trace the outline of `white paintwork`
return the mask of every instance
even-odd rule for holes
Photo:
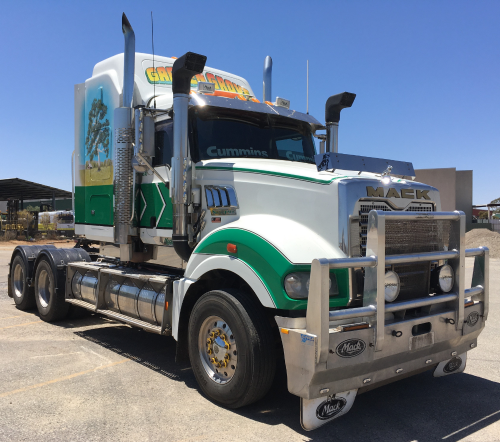
[[[84,235],[86,238],[98,241],[110,242],[114,242],[114,227],[106,226],[89,225],[79,224],[75,224],[75,235]]]
[[[245,263],[241,260],[235,257],[226,255],[215,255],[193,254],[189,261],[185,272],[185,276],[190,279],[197,280],[206,273],[212,270],[217,269],[228,270],[240,276],[251,287],[264,307],[276,308],[269,292],[259,276]]]
[[[141,53],[137,52],[135,55],[135,74],[134,79],[135,83],[133,105],[153,105],[150,101],[154,96],[155,91],[157,99],[156,104],[157,108],[168,108],[172,106],[173,98],[171,85],[159,84],[154,85],[148,82],[145,72],[147,69],[153,66],[153,58],[151,54]],[[92,79],[101,75],[108,75],[112,72],[116,79],[116,90],[121,93],[123,82],[123,75],[124,55],[122,53],[111,57],[96,64],[93,70]],[[255,95],[254,94],[248,82],[243,78],[233,74],[206,66],[203,73],[212,73],[231,80],[248,89],[251,95]],[[155,55],[154,62],[155,67],[172,67],[175,61],[173,58]]]
[[[149,244],[164,245],[165,238],[172,238],[172,229],[160,229],[152,228],[154,229],[144,228],[140,228],[140,237],[143,242]]]
[[[172,322],[172,335],[176,341],[178,339],[178,335],[179,319],[182,305],[185,295],[191,285],[197,281],[187,278],[183,278],[179,280],[173,282]]]
[[[229,185],[234,187],[239,201],[239,207],[234,215],[221,217],[222,223],[213,223],[207,211],[205,228],[201,236],[202,240],[213,232],[222,228],[236,227],[251,231],[261,236],[275,246],[288,259],[295,264],[309,264],[315,258],[334,258],[346,256],[339,248],[340,242],[338,224],[339,213],[338,206],[338,189],[339,183],[354,179],[366,179],[368,184],[372,186],[374,180],[380,181],[381,177],[372,173],[347,171],[319,172],[314,164],[264,159],[236,158],[231,161],[217,159],[199,162],[196,166],[196,185]],[[213,170],[199,169],[204,166],[213,167],[250,169],[256,172],[246,172],[235,170]],[[388,200],[400,204],[402,199],[389,198]],[[203,193],[202,206],[206,210],[206,199]],[[277,174],[288,174],[299,177],[285,177]],[[406,181],[407,186],[411,187],[413,181]],[[306,179],[315,179],[321,182],[311,182]]]

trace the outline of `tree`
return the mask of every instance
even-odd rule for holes
[[[109,120],[102,121],[107,113],[107,106],[103,103],[102,88],[100,99],[94,99],[88,115],[88,129],[85,143],[87,148],[86,154],[89,155],[89,163],[91,164],[94,158],[97,157],[98,170],[100,171],[100,153],[104,153],[106,158],[109,154],[109,135],[110,133]]]
[[[491,210],[492,213],[500,213],[500,206],[498,207],[492,207]],[[491,204],[500,204],[500,198],[496,198],[489,203]]]

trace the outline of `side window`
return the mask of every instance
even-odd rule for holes
[[[299,133],[290,131],[283,129],[275,129],[277,138],[275,139],[278,157],[284,159],[292,161],[299,161],[314,162],[314,155],[312,146],[308,139]]]
[[[171,159],[173,155],[173,120],[168,120],[157,124],[155,134],[155,156],[153,159],[153,166],[167,165],[171,166]]]

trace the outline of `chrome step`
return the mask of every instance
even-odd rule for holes
[[[156,334],[161,334],[161,326],[156,326],[142,320],[130,317],[114,311],[103,309],[98,309],[96,313],[102,314],[113,319],[135,326]]]
[[[66,298],[66,300],[65,301],[69,303],[95,312],[96,310],[95,304],[90,303],[85,301],[71,298]]]
[[[161,334],[161,326],[156,326],[142,320],[130,317],[114,311],[105,309],[97,309],[96,311],[95,305],[78,299],[67,298],[66,302],[95,312],[104,315],[108,317],[128,324],[133,326],[138,327],[153,333]],[[168,333],[168,330],[165,331]]]

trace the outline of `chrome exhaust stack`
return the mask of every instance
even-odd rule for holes
[[[173,233],[172,238],[174,250],[184,261],[188,261],[193,249],[189,244],[188,219],[188,207],[191,203],[192,166],[188,144],[188,111],[190,87],[192,76],[203,73],[207,57],[192,52],[188,52],[175,61],[172,70],[173,109],[174,129],[173,139],[174,147],[174,155],[172,159],[173,211]]]
[[[272,59],[270,56],[266,56],[264,64],[263,77],[263,102],[268,101],[272,101],[272,92],[271,88],[272,82]]]
[[[134,88],[135,60],[135,34],[124,12],[122,18],[122,29],[125,41],[124,56],[124,73],[122,99],[122,107],[116,108],[114,112],[115,142],[114,189],[115,201],[114,214],[115,236],[115,243],[120,244],[120,260],[129,262],[132,251],[130,238],[133,216],[134,181],[135,173],[132,167],[133,146],[134,140],[133,113],[132,105]]]
[[[325,107],[325,117],[327,134],[326,147],[326,152],[338,153],[338,129],[340,117],[340,113],[342,109],[351,107],[355,99],[356,94],[345,92],[343,93],[334,95],[328,98]]]

